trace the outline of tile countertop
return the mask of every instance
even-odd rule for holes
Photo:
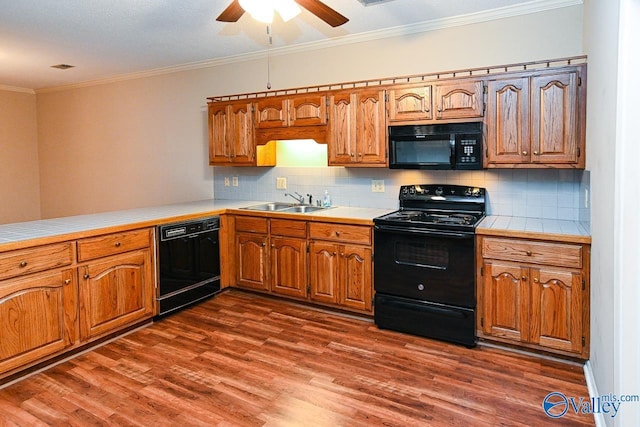
[[[99,234],[152,226],[222,213],[229,209],[238,209],[256,204],[267,203],[263,201],[229,200],[211,200],[199,201],[100,213],[65,217],[7,224],[0,225],[0,252],[32,246],[86,237]],[[371,223],[373,218],[393,211],[389,209],[376,209],[349,207],[337,207],[324,211],[319,211],[308,214],[289,214],[316,220],[338,221],[342,219],[364,223]]]
[[[496,216],[490,215],[483,219],[476,229],[476,234],[487,235],[494,235],[509,237],[519,237],[578,243],[591,243],[590,229],[589,224],[579,221],[548,219],[504,216]]]

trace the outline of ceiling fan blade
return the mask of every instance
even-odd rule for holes
[[[336,27],[344,24],[349,21],[348,19],[319,0],[293,0],[298,4],[331,26]]]
[[[216,18],[216,21],[227,22],[237,22],[242,15],[243,15],[245,11],[240,5],[238,0],[233,0],[229,6]]]

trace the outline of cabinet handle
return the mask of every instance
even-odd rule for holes
[[[115,247],[120,247],[121,246],[121,242],[116,242],[115,245]]]
[[[534,280],[534,283],[539,283],[539,279],[538,278],[534,278],[533,282]]]
[[[526,253],[527,256],[531,256],[532,254],[533,253],[529,250],[527,250]]]
[[[67,285],[71,283],[71,279],[66,279],[65,281],[64,279],[64,284]]]
[[[21,263],[20,261],[19,267],[22,268],[26,267],[28,263],[26,261],[22,261]]]
[[[527,156],[528,154],[528,152],[527,151],[523,151],[522,154],[523,156]]]

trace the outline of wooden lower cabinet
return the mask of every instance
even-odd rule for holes
[[[0,283],[0,374],[4,373],[61,352],[74,345],[78,339],[77,321],[78,309],[78,286],[75,269],[69,269],[47,272]]]
[[[528,347],[588,359],[589,294],[588,289],[588,245],[533,241],[519,239],[480,237],[479,242],[479,251],[482,255],[479,283],[480,335],[488,339],[497,339],[504,342],[524,345]]]
[[[259,217],[235,215],[233,219],[235,236],[235,282],[230,285],[333,306],[362,313],[372,313],[372,275],[371,226]]]
[[[271,291],[278,294],[302,298],[306,297],[307,274],[307,243],[306,239],[289,237],[271,236],[270,252],[271,269],[270,273],[271,283]]]
[[[269,290],[268,275],[267,264],[268,266],[268,252],[267,247],[268,235],[242,232],[237,232],[236,235],[236,284],[240,287],[258,290]]]
[[[155,288],[153,278],[153,271],[150,250],[146,249],[127,253],[93,261],[79,268],[80,274],[80,325],[81,339],[86,340],[99,336],[153,316],[154,312]]]

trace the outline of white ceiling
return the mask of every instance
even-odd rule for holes
[[[0,86],[18,88],[41,89],[125,76],[138,73],[202,66],[212,61],[264,51],[267,46],[266,26],[252,19],[247,13],[236,23],[222,23],[214,20],[232,0],[0,0]],[[360,35],[410,25],[444,23],[462,15],[479,16],[490,10],[496,16],[501,13],[523,13],[568,5],[572,0],[394,0],[365,7],[357,0],[323,0],[326,4],[350,19],[345,25],[333,28],[306,11],[285,24],[277,16],[272,26],[274,49]],[[50,67],[62,63],[76,66],[64,71]]]

